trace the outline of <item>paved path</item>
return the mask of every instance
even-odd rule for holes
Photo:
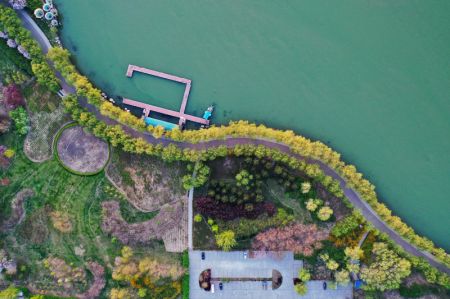
[[[312,159],[306,159],[307,162],[318,164],[325,174],[331,176],[339,181],[343,190],[345,195],[356,208],[359,209],[366,219],[373,224],[375,228],[389,235],[391,239],[408,252],[418,257],[422,257],[428,261],[431,265],[450,275],[450,269],[438,261],[434,256],[427,252],[421,250],[416,247],[403,238],[396,232],[386,224],[355,190],[346,186],[344,179],[334,170],[327,165],[320,161]],[[130,135],[137,138],[142,138],[147,141],[154,144],[160,143],[164,145],[172,143],[181,148],[200,149],[204,149],[221,146],[234,147],[235,145],[246,144],[260,145],[279,150],[301,159],[305,158],[293,153],[287,145],[264,139],[248,138],[244,137],[240,138],[229,138],[225,140],[213,140],[194,144],[183,142],[177,142],[165,139],[156,139],[147,132],[139,132],[127,126],[123,126],[125,132]],[[48,40],[43,33],[29,16],[25,12],[21,11],[19,15],[23,22],[25,27],[31,31],[32,35],[39,43],[44,53],[47,53],[50,47]],[[97,118],[109,125],[114,125],[119,124],[117,121],[100,114],[97,108],[87,103],[87,99],[80,99],[80,105],[96,115]],[[61,85],[66,94],[75,93],[75,89],[72,86],[68,85],[62,76],[56,72],[56,76],[61,80]]]

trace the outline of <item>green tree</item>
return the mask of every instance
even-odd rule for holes
[[[302,268],[298,273],[298,277],[302,282],[306,282],[310,280],[311,276],[311,274],[304,268]]]
[[[225,231],[216,235],[216,244],[225,251],[228,251],[237,244],[236,240],[235,239],[235,233],[232,231],[228,230],[226,231]]]
[[[248,186],[252,183],[253,177],[246,169],[242,170],[235,176],[237,186]]]
[[[361,269],[361,277],[367,284],[364,289],[371,290],[378,290],[382,291],[394,289],[398,289],[400,286],[401,280],[411,274],[411,263],[405,259],[400,257],[393,251],[388,248],[387,244],[383,243],[374,243],[372,252],[375,256],[375,259],[369,267],[365,267]]]
[[[333,211],[330,207],[326,206],[325,206],[321,208],[320,208],[317,214],[318,218],[323,221],[325,221],[329,219],[333,213]]]
[[[306,284],[302,283],[298,284],[297,283],[294,287],[295,291],[300,295],[305,295],[307,292],[307,288]]]
[[[337,283],[344,285],[350,282],[349,273],[347,270],[340,270],[342,271],[337,271],[335,274],[335,279]]]
[[[2,291],[0,291],[0,298],[5,299],[16,299],[19,291],[19,289],[12,285]]]
[[[301,192],[304,194],[308,193],[311,189],[311,187],[312,187],[310,182],[304,182],[302,183],[301,184]]]
[[[20,135],[24,135],[27,134],[28,130],[28,124],[27,126],[28,120],[27,113],[23,107],[19,107],[9,112],[10,117],[13,119],[15,126],[17,130]]]
[[[357,246],[352,248],[350,247],[345,248],[344,253],[345,251],[345,254],[350,260],[359,261],[359,259],[363,256],[364,252]]]
[[[201,214],[196,214],[194,217],[194,221],[198,223],[202,221],[202,217]]]

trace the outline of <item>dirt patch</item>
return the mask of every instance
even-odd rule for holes
[[[167,251],[172,252],[181,252],[187,248],[187,210],[186,201],[179,201],[171,204],[167,204],[163,206],[158,214],[152,219],[147,221],[136,223],[129,223],[125,221],[121,215],[119,202],[115,201],[102,202],[103,216],[102,228],[104,232],[112,235],[125,244],[144,244],[156,239],[163,239]]]
[[[21,222],[22,222],[25,216],[25,211],[24,206],[25,200],[34,195],[34,191],[30,189],[25,189],[16,194],[16,195],[11,204],[11,214],[9,218],[5,221],[4,221],[2,225],[2,229],[7,230],[13,229],[16,226]]]
[[[64,112],[63,104],[60,104],[53,112],[47,112],[43,111],[36,113],[31,113],[30,120],[30,130],[24,142],[24,153],[32,162],[42,162],[52,158],[52,149],[53,137],[62,125],[70,119]]]
[[[183,163],[177,162],[169,164],[162,161],[156,158],[143,155],[135,155],[121,152],[119,153],[114,153],[112,161],[106,171],[107,176],[111,183],[117,187],[138,210],[149,212],[157,210],[165,204],[179,201],[186,196],[186,192],[182,187],[181,179],[185,172],[186,167]]]
[[[101,171],[106,164],[109,158],[109,145],[104,141],[87,132],[80,126],[74,126],[66,129],[62,132],[57,141],[57,148],[59,159],[66,167],[75,172],[83,174],[89,174]]]
[[[48,238],[49,234],[48,223],[48,215],[52,209],[48,205],[44,207],[35,211],[28,216],[20,227],[18,228],[19,236],[27,241],[32,244],[41,244],[45,242]]]

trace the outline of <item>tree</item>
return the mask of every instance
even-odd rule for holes
[[[27,5],[27,1],[25,0],[9,0],[9,4],[15,9],[18,10],[22,10]]]
[[[308,211],[313,212],[321,205],[323,204],[323,201],[319,199],[317,199],[309,198],[307,202],[306,203],[306,207]]]
[[[307,292],[307,288],[306,284],[302,283],[299,283],[294,286],[295,291],[300,295],[305,295]]]
[[[15,109],[19,106],[24,106],[25,104],[23,97],[20,90],[17,85],[13,84],[11,84],[3,88],[3,94],[6,105],[11,109]]]
[[[350,282],[349,273],[347,270],[340,270],[342,271],[337,271],[335,274],[335,279],[338,284],[344,285]]]
[[[253,179],[253,175],[251,175],[246,169],[242,170],[235,176],[237,186],[249,186],[251,183]]]
[[[133,294],[129,289],[125,288],[113,288],[112,290],[111,288],[110,297],[112,299],[131,299],[133,298]]]
[[[0,291],[0,298],[5,299],[16,299],[19,291],[19,289],[12,285],[2,291]]]
[[[194,217],[194,221],[198,223],[202,221],[202,217],[201,214],[196,214]]]
[[[344,251],[346,256],[351,260],[355,261],[359,261],[361,257],[362,257],[364,253],[363,250],[359,249],[361,248],[357,246],[352,248],[350,247],[346,247]]]
[[[226,231],[225,231],[216,235],[216,244],[225,251],[228,251],[237,244],[236,240],[235,239],[235,233],[232,231],[228,230]]]
[[[342,219],[336,223],[331,232],[332,235],[338,238],[345,236],[349,234],[353,231],[358,228],[360,224],[362,219],[361,215],[357,212],[353,212],[352,214]]]
[[[288,250],[298,254],[302,254],[306,256],[311,256],[316,249],[320,249],[322,245],[320,241],[325,240],[328,236],[328,232],[324,230],[319,230],[316,225],[307,225],[298,223],[280,228],[273,228],[259,234],[253,239],[252,248],[257,250],[283,251]]]
[[[50,90],[54,92],[57,92],[60,88],[58,80],[55,76],[53,72],[47,63],[43,62],[44,63],[32,63],[32,70],[35,75],[36,75],[37,81],[39,83],[45,86]]]
[[[19,107],[9,112],[10,117],[13,119],[15,126],[18,131],[19,135],[25,135],[28,131],[28,124],[27,126],[28,121],[27,114],[24,108],[23,107]]]
[[[328,254],[329,253],[327,253],[319,255],[321,256],[319,257],[325,262],[327,269],[334,271],[335,270],[339,267],[339,265],[335,260],[330,258]]]
[[[301,183],[301,191],[303,194],[307,194],[311,189],[311,183],[309,182],[305,182]]]
[[[7,149],[3,154],[6,158],[10,159],[15,155],[15,151],[12,149]]]
[[[325,206],[321,208],[320,208],[317,214],[318,218],[323,221],[325,221],[329,219],[333,213],[333,211],[330,207],[326,206]]]
[[[411,271],[411,265],[409,261],[400,257],[393,251],[388,248],[387,244],[383,243],[374,243],[372,252],[375,256],[375,259],[369,267],[363,267],[361,270],[361,277],[367,284],[364,289],[371,290],[378,290],[382,291],[394,289],[398,289],[402,279],[410,275]]]
[[[310,280],[311,276],[311,274],[304,268],[303,268],[299,271],[298,276],[298,277],[302,282],[306,282]]]

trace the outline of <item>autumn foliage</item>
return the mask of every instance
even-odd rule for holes
[[[50,215],[53,225],[54,228],[63,233],[68,233],[72,231],[73,227],[70,218],[68,214],[60,211],[54,211],[50,213]]]
[[[20,90],[17,85],[13,84],[11,84],[3,88],[3,94],[5,103],[9,109],[14,109],[25,104],[23,97]]]
[[[253,241],[252,248],[256,250],[281,251],[292,251],[297,254],[301,254],[307,256],[311,256],[316,249],[320,249],[322,246],[321,241],[326,239],[328,236],[328,231],[324,230],[318,229],[316,225],[308,225],[297,223],[292,225],[281,228],[274,228],[262,233],[258,234]]]

